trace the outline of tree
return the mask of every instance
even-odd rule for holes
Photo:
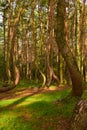
[[[49,0],[48,3],[49,7],[48,12],[47,27],[48,35],[47,34],[46,48],[46,52],[47,56],[46,54],[47,58],[47,85],[49,86],[51,84],[52,78],[56,80],[57,82],[57,86],[59,84],[59,80],[53,69],[53,65],[52,64],[53,60],[52,55],[53,57],[52,52],[53,54],[53,48],[55,43],[54,34],[54,13],[55,5],[55,1],[51,0]]]
[[[71,51],[70,50],[69,46],[70,45],[66,44],[66,40],[65,25],[66,9],[65,0],[58,0],[57,5],[57,23],[56,38],[57,44],[60,51],[65,61],[69,71],[72,82],[72,95],[75,96],[82,96],[83,91],[82,84],[82,78],[77,65],[76,60]]]
[[[6,63],[7,61],[6,65],[8,80],[9,84],[10,83],[12,82],[12,86],[10,87],[4,88],[4,87],[0,89],[0,91],[7,91],[13,88],[18,84],[19,80],[19,73],[18,69],[16,65],[14,51],[15,53],[15,41],[17,29],[17,27],[21,13],[22,13],[23,9],[22,7],[20,8],[19,8],[17,16],[14,20],[14,22],[12,22],[12,18],[13,12],[12,13],[13,9],[12,11],[13,7],[12,9],[13,5],[13,2],[12,4],[9,0],[8,3],[8,7],[9,5],[8,14],[8,34],[7,49],[7,54]],[[15,12],[14,13],[15,15]]]

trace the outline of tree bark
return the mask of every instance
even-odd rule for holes
[[[71,124],[69,130],[87,130],[87,100],[80,100],[77,104],[74,111],[71,121]]]

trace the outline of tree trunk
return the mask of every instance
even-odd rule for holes
[[[18,71],[17,67],[15,67],[15,80],[13,84],[10,86],[8,83],[8,86],[0,88],[0,92],[4,92],[14,89],[19,82],[20,75],[19,74],[19,69]]]
[[[11,18],[12,20],[11,13],[11,7],[10,7],[9,12],[9,22],[8,20],[9,23],[8,28],[9,26],[8,35],[8,39],[7,54],[7,60],[6,58],[7,62],[7,70],[8,74],[7,72],[8,76],[8,81],[9,79],[8,83],[8,87],[6,87],[0,88],[0,92],[3,92],[8,91],[12,89],[17,85],[19,81],[19,76],[20,78],[18,68],[16,67],[15,58],[14,51],[15,53],[15,45],[16,39],[15,41],[16,37],[17,29],[17,24],[18,26],[20,16],[23,11],[23,8],[20,8],[17,16],[14,20],[14,22],[12,25]],[[9,5],[9,6],[11,6],[10,2]],[[11,87],[10,85],[11,83]]]
[[[72,54],[72,52],[71,52],[68,44],[66,44],[66,36],[65,31],[66,33],[65,28],[65,14],[66,10],[65,5],[65,0],[58,0],[57,7],[57,23],[56,38],[57,44],[60,51],[65,61],[70,73],[70,75],[72,82],[72,92],[73,96],[81,96],[83,91],[82,86],[82,78],[79,71],[75,58]]]
[[[49,0],[48,3],[49,7],[48,18],[48,24],[47,29],[48,27],[48,33],[46,47],[47,61],[47,86],[50,86],[52,79],[55,79],[57,82],[57,86],[59,84],[59,80],[57,76],[54,72],[51,61],[53,62],[52,51],[53,53],[53,46],[55,42],[54,33],[54,14],[55,4],[54,0]]]
[[[71,124],[69,130],[87,130],[87,100],[80,100],[76,106],[74,112],[73,116],[71,120]]]
[[[85,59],[85,50],[86,46],[85,43],[86,37],[85,39],[86,36],[84,32],[85,32],[85,14],[86,16],[85,11],[85,4],[86,0],[83,0],[81,11],[80,18],[80,40],[79,38],[80,46],[80,70],[84,78],[83,71],[84,68],[83,68],[85,64],[84,60],[85,61],[84,57]]]

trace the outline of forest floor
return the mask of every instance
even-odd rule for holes
[[[69,100],[69,101],[64,102],[66,101],[57,102],[58,99],[61,99],[65,97],[69,94],[70,90],[70,88],[66,86],[62,86],[64,87],[53,87],[41,89],[42,88],[21,88],[4,93],[1,93],[0,96],[0,130],[67,130],[69,126],[71,117],[73,112],[74,106],[75,108],[76,101],[74,98]]]
[[[65,86],[61,87],[54,87],[46,88],[48,87],[42,88],[36,88],[38,87],[32,88],[20,88],[15,91],[13,90],[8,91],[0,94],[0,100],[12,99],[15,98],[13,99],[18,98],[22,98],[26,96],[31,96],[36,94],[47,93],[58,91],[68,90],[67,89],[71,87]]]

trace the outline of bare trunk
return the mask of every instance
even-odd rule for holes
[[[43,79],[42,87],[44,88],[46,85],[46,78],[45,74],[41,71],[39,70]]]

